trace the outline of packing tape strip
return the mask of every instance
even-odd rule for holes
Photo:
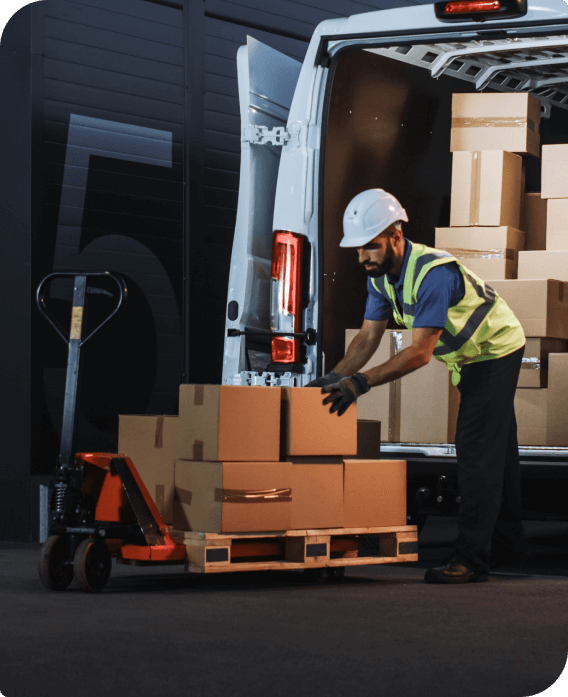
[[[481,170],[481,161],[482,151],[474,151],[472,154],[472,168],[471,179],[470,202],[470,208],[469,221],[471,225],[479,225],[480,210],[479,212],[480,204]]]
[[[540,132],[535,121],[526,117],[493,117],[489,118],[485,117],[454,117],[451,121],[451,128],[481,128],[486,127],[490,128],[501,127],[527,127],[536,133]]]
[[[204,385],[194,385],[194,406],[202,406],[204,403]]]
[[[499,259],[514,260],[515,256],[515,251],[511,249],[471,250],[470,249],[452,248],[443,248],[448,252],[457,258],[471,258],[494,259]]]
[[[158,416],[156,426],[155,440],[154,447],[157,448],[163,448],[163,431],[165,416]]]
[[[292,492],[291,488],[270,489],[262,490],[243,490],[223,489],[215,488],[215,501],[219,502],[242,503],[277,502],[292,501]]]
[[[523,357],[522,360],[521,369],[534,369],[541,370],[541,360],[537,357]]]
[[[389,383],[389,405],[388,428],[388,442],[400,442],[400,387],[400,378]],[[402,331],[391,331],[390,340],[390,357],[393,357],[402,350]]]
[[[203,461],[204,455],[204,441],[200,440],[195,440],[193,446],[193,461]]]

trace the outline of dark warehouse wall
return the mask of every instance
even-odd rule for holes
[[[220,383],[227,284],[237,201],[240,154],[240,127],[235,53],[249,34],[301,62],[314,28],[321,20],[384,8],[417,4],[403,0],[239,0],[47,0],[26,6],[7,24],[0,47],[1,128],[0,161],[2,184],[0,196],[4,235],[1,313],[6,335],[1,348],[2,414],[7,440],[0,459],[0,539],[25,540],[38,536],[31,519],[38,502],[30,495],[32,478],[52,472],[59,448],[67,347],[36,311],[34,294],[40,280],[52,271],[109,270],[123,274],[130,292],[126,310],[85,349],[76,427],[75,450],[116,450],[118,413],[176,413],[179,382]],[[64,324],[69,322],[71,308],[69,284],[54,283],[47,302]],[[112,309],[112,302],[100,294],[89,299],[88,320],[91,326]]]

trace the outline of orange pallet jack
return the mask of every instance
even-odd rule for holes
[[[50,590],[64,590],[75,580],[79,587],[88,592],[97,592],[103,589],[110,577],[113,555],[119,561],[138,564],[185,564],[186,546],[175,542],[130,458],[121,454],[95,453],[74,453],[74,427],[77,395],[80,375],[82,347],[105,327],[122,309],[127,298],[127,288],[123,278],[111,272],[52,273],[43,279],[37,290],[38,309],[68,345],[68,358],[60,451],[51,486],[49,535],[41,547],[38,568],[40,579]],[[97,280],[112,279],[118,290],[118,301],[112,313],[83,339],[83,333],[87,294],[114,295],[110,292],[91,283]],[[73,306],[70,330],[67,334],[46,305],[45,290],[54,279],[73,279]]]

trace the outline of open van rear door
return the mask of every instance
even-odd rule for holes
[[[257,345],[266,344],[267,365],[270,361],[270,296],[273,220],[276,185],[282,145],[292,136],[286,129],[288,115],[301,67],[300,63],[248,36],[247,45],[239,48],[237,58],[241,127],[241,163],[237,218],[233,244],[229,282],[223,370],[223,384],[248,384],[241,373],[252,368],[247,358],[244,331],[248,332],[250,341]],[[255,370],[262,372],[262,368],[255,366]]]

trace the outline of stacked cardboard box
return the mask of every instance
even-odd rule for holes
[[[118,452],[131,458],[165,523],[169,525],[173,524],[174,474],[174,465],[178,452],[178,416],[119,415]]]
[[[436,246],[450,251],[505,299],[523,326],[527,341],[515,400],[519,441],[522,445],[560,445],[560,428],[551,425],[560,407],[560,393],[549,391],[548,385],[558,382],[564,364],[560,359],[568,347],[568,269],[568,145],[545,145],[542,149],[542,192],[524,193],[524,171],[521,156],[539,156],[539,100],[528,93],[455,95],[453,101],[451,150],[454,154],[450,227],[436,230]]]
[[[131,458],[166,523],[178,529],[208,532],[252,532],[351,527],[396,526],[406,524],[406,462],[380,460],[380,421],[357,419],[356,405],[352,405],[344,415],[330,414],[319,388],[248,387],[208,385],[182,385],[180,390],[179,416],[143,416],[121,415],[119,419],[119,451]]]
[[[383,441],[392,442],[437,443],[454,443],[459,403],[459,390],[451,384],[451,374],[445,365],[436,359],[432,359],[429,364],[403,378],[375,388],[357,400],[359,417],[363,419],[377,419],[383,424]],[[377,351],[362,369],[364,371],[384,363],[403,349],[411,345],[412,339],[411,331],[406,330],[392,330],[386,332]],[[346,350],[358,330],[346,330]],[[432,409],[434,403],[436,408]]]
[[[492,284],[496,291],[505,298],[523,325],[527,339],[520,379],[515,401],[520,445],[563,446],[567,441],[560,424],[568,406],[568,394],[558,389],[565,379],[564,372],[568,370],[566,362],[568,345],[568,225],[565,220],[568,209],[568,186],[565,181],[568,171],[568,144],[542,146],[542,192],[526,194],[524,215],[528,245],[519,254],[518,280]]]
[[[524,248],[525,236],[521,227],[521,212],[524,200],[524,168],[522,156],[539,154],[540,103],[531,93],[502,94],[453,94],[452,112],[451,149],[453,157],[450,228],[436,228],[435,247],[447,250],[482,279],[516,279],[519,254]]]

